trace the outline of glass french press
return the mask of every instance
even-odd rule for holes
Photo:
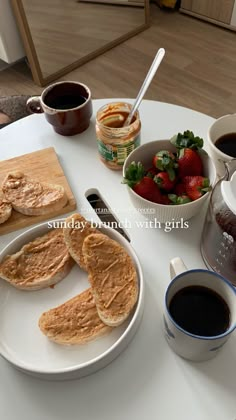
[[[203,229],[201,240],[201,252],[204,260],[208,268],[220,274],[230,281],[236,286],[236,159],[233,159],[225,163],[225,168],[226,168],[224,176],[218,181],[213,189]]]

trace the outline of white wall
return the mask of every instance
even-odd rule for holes
[[[25,56],[24,48],[19,33],[14,15],[12,9],[10,0],[0,0],[0,59],[8,63],[12,63],[16,61]]]

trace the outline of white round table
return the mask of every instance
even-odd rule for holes
[[[175,355],[168,346],[162,333],[162,309],[165,290],[169,281],[169,260],[177,255],[183,259],[188,268],[205,267],[200,254],[200,237],[205,214],[203,210],[202,214],[189,221],[189,229],[173,229],[170,233],[161,229],[138,228],[136,225],[127,231],[143,268],[146,290],[144,315],[138,331],[130,344],[115,361],[103,369],[91,375],[78,380],[59,382],[52,382],[36,379],[18,371],[0,357],[0,418],[10,420],[96,420],[236,420],[236,338],[235,334],[220,353],[212,360],[201,363],[188,362]],[[42,115],[32,115],[0,130],[0,155],[2,160],[48,147],[54,146],[77,202],[78,211],[85,212],[89,205],[84,194],[91,188],[96,188],[119,219],[123,215],[131,221],[143,220],[143,216],[133,209],[125,186],[121,184],[121,174],[108,169],[98,160],[95,132],[95,115],[97,108],[116,99],[93,100],[94,112],[90,127],[85,133],[70,138],[63,137],[55,133]],[[142,143],[157,139],[166,139],[177,133],[189,129],[206,140],[207,129],[214,120],[210,117],[188,109],[164,103],[144,100],[140,107],[142,126]],[[0,237],[1,249],[22,231],[18,231]],[[124,99],[130,102],[134,100]]]

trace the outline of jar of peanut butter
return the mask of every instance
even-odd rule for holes
[[[135,114],[129,126],[123,127],[133,105],[123,102],[116,102],[114,103],[109,103],[98,110],[96,117],[96,132],[99,156],[103,163],[109,168],[115,170],[121,170],[126,158],[134,149],[140,145],[140,139],[141,123],[138,111]]]

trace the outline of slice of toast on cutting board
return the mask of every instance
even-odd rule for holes
[[[44,214],[28,216],[17,212],[13,210],[9,219],[0,225],[0,235],[8,233],[49,219],[58,216],[68,213],[76,209],[76,201],[54,148],[50,146],[50,148],[43,149],[27,154],[19,156],[6,160],[0,161],[0,183],[1,185],[8,174],[12,172],[21,172],[28,177],[37,180],[38,182],[52,184],[60,186],[64,188],[67,199],[65,205],[60,208],[52,208]]]

